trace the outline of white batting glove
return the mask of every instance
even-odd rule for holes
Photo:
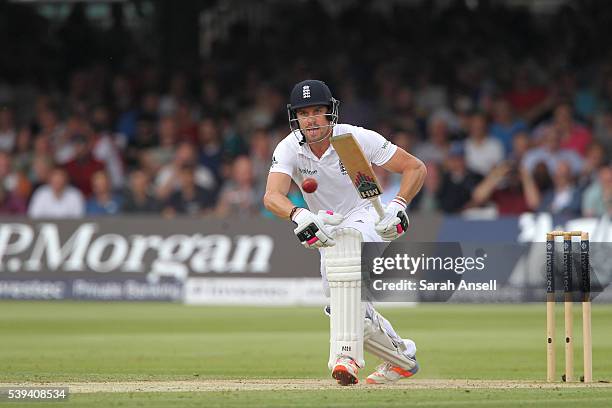
[[[335,242],[333,239],[329,230],[325,225],[338,225],[342,222],[343,218],[341,214],[330,211],[319,211],[316,215],[304,208],[298,208],[292,218],[292,220],[297,226],[294,230],[295,235],[297,236],[303,246],[307,248],[317,248],[334,246]]]
[[[406,213],[406,203],[402,200],[396,197],[385,207],[385,216],[375,224],[375,230],[384,241],[392,241],[405,234],[409,224],[408,217]]]

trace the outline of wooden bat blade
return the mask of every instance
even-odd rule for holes
[[[330,139],[332,145],[336,151],[353,184],[357,190],[361,198],[366,199],[372,199],[382,194],[383,190],[376,176],[361,147],[351,133],[334,136]]]

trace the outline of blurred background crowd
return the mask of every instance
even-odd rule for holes
[[[309,77],[326,80],[340,103],[340,121],[374,129],[425,162],[429,172],[423,189],[411,205],[411,211],[434,212],[486,218],[542,211],[571,216],[600,216],[612,210],[612,4],[606,1],[407,1],[368,2],[352,1],[183,1],[178,4],[166,1],[132,1],[90,4],[67,2],[47,4],[0,1],[0,35],[8,40],[0,56],[0,213],[44,218],[134,214],[244,216],[269,216],[261,202],[274,146],[288,134],[286,103],[292,84]],[[399,179],[379,170],[386,192],[383,202],[396,193]],[[295,185],[290,196],[297,205],[305,205]]]

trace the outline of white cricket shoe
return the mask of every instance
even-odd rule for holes
[[[339,384],[344,386],[349,385],[358,384],[358,377],[357,377],[359,368],[355,361],[350,357],[344,355],[340,355],[337,359],[334,367],[332,371],[332,377],[337,380]]]
[[[417,373],[419,369],[418,363],[410,370],[406,370],[398,366],[396,366],[388,362],[379,365],[375,371],[370,375],[366,378],[366,383],[371,384],[386,384],[393,383],[401,379],[410,377]]]

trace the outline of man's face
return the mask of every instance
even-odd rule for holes
[[[89,153],[87,142],[83,140],[76,140],[74,144],[74,157],[78,159],[79,158],[85,158]]]
[[[44,181],[48,179],[51,170],[51,166],[48,160],[43,156],[39,156],[34,159],[32,166],[33,171],[35,175],[35,179],[38,181]]]
[[[487,127],[486,119],[481,115],[475,115],[471,118],[470,127],[470,135],[478,138],[482,138],[486,135]]]
[[[446,143],[448,135],[447,129],[447,125],[445,121],[441,119],[434,119],[429,128],[430,138],[437,143]]]
[[[509,103],[505,100],[501,99],[495,102],[493,115],[494,115],[496,121],[504,123],[511,120],[511,112]]]
[[[171,145],[174,143],[176,136],[176,124],[173,118],[168,117],[164,118],[160,121],[159,128],[159,133],[160,143],[164,145]]]
[[[192,187],[195,183],[195,178],[194,169],[191,167],[186,167],[182,169],[181,168],[180,177],[181,188],[186,189]]]
[[[449,172],[454,173],[463,173],[465,169],[465,160],[463,156],[461,155],[456,154],[452,154],[447,158],[446,163]]]
[[[93,191],[97,194],[102,194],[106,193],[110,191],[110,184],[109,180],[107,176],[104,172],[98,172],[93,175],[92,180],[92,187]]]
[[[199,127],[199,138],[200,142],[204,144],[209,143],[213,143],[217,141],[218,137],[216,125],[214,121],[209,119],[204,119],[206,120],[201,121]]]
[[[52,129],[56,124],[56,117],[54,113],[48,110],[45,110],[40,113],[39,117],[39,121],[42,128],[47,129]]]
[[[601,169],[599,173],[599,181],[602,187],[603,191],[607,194],[608,194],[612,193],[612,170],[609,166]]]
[[[146,174],[142,171],[137,171],[132,172],[130,185],[132,190],[139,192],[146,192],[148,185],[149,180]]]
[[[559,182],[567,182],[571,180],[572,174],[571,168],[568,162],[564,161],[560,161],[557,165],[555,173],[555,181]]]
[[[546,146],[548,150],[553,152],[559,150],[561,138],[557,130],[551,127],[545,128],[544,139],[544,146]]]
[[[572,110],[570,106],[564,104],[558,106],[554,111],[554,118],[555,122],[559,125],[569,125],[572,121]]]
[[[175,154],[175,162],[180,165],[186,164],[190,164],[195,162],[195,153],[193,147],[189,144],[183,142],[178,148]]]
[[[519,155],[520,156],[524,154],[530,148],[529,141],[529,135],[525,132],[519,132],[514,135],[512,140],[512,144],[513,148],[512,149],[515,155]]]
[[[331,133],[331,127],[329,127],[330,121],[326,115],[329,107],[321,105],[316,106],[301,108],[296,111],[296,115],[302,132],[305,136],[308,142],[314,142],[322,140]]]
[[[67,184],[67,176],[64,171],[59,169],[54,169],[50,176],[49,183],[54,192],[58,193],[64,190]]]
[[[236,182],[241,185],[248,185],[252,183],[252,170],[253,172],[251,160],[245,157],[241,157],[236,159],[233,165],[233,177]]]

